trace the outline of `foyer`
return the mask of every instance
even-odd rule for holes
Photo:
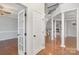
[[[12,4],[6,3],[8,4],[2,3],[4,4],[0,4],[0,55],[78,55],[79,53],[79,19],[78,21],[79,17],[79,4],[77,3],[37,3],[39,4],[35,3],[23,3],[17,4],[19,3]]]

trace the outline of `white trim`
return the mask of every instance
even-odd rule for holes
[[[16,31],[0,31],[0,33],[7,33],[14,32],[18,32]]]
[[[61,13],[61,11],[56,14],[51,17],[57,17],[55,16]]]
[[[76,10],[78,8],[73,8],[71,9],[63,10],[63,13],[71,10]]]
[[[26,24],[25,24],[25,21],[26,19],[25,19],[25,9],[22,10],[18,13],[18,34],[20,35],[18,36],[18,53],[19,55],[24,55],[25,52],[27,51],[25,50],[26,48],[25,48],[25,34],[24,33],[25,33],[25,26]],[[22,21],[24,22],[21,25],[23,25],[23,27],[21,28],[22,29],[22,34],[20,33],[20,29],[19,28],[21,27],[19,25],[21,24],[19,22],[20,22],[20,14],[22,14],[23,17],[22,17]],[[20,39],[21,36],[23,38],[22,40]],[[23,43],[22,42],[20,42],[20,40],[23,41]],[[19,48],[23,48],[20,50]],[[20,45],[22,45],[21,47]],[[21,34],[21,35],[20,34]],[[23,50],[22,50],[23,49]]]
[[[38,50],[31,54],[35,55],[41,51],[41,50],[45,48],[44,46],[38,49]]]
[[[1,31],[0,34],[0,41],[7,40],[15,38],[19,38],[17,36],[17,31]]]
[[[0,41],[11,40],[19,37],[9,37],[11,38],[6,38],[0,39]]]
[[[56,14],[51,17],[54,17],[59,14],[63,12],[63,13],[68,11],[71,10],[75,10],[79,8],[72,8],[74,9],[62,10]]]

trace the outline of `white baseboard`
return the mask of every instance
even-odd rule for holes
[[[0,41],[7,40],[14,38],[17,38],[17,31],[2,31],[4,32],[0,32]]]
[[[0,39],[0,41],[9,40],[16,38],[19,38],[17,37],[12,37],[8,38]]]
[[[41,51],[41,50],[45,48],[46,47],[42,47],[37,51],[39,52],[35,53],[35,55]]]
[[[29,54],[27,51],[27,54],[31,55],[35,55],[41,51],[41,50],[45,48],[46,47],[42,47],[40,48],[37,50],[32,52],[34,53]]]

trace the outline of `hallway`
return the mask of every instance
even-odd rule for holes
[[[70,38],[65,41],[66,48],[62,48],[60,47],[60,37],[58,36],[55,42],[55,40],[52,41],[49,39],[49,36],[46,37],[46,41],[45,42],[47,43],[45,44],[45,49],[41,50],[37,55],[79,55],[79,51],[77,51],[75,50],[75,40],[73,38]],[[70,45],[69,42],[71,42],[71,44],[73,43],[73,45]],[[71,41],[70,39],[72,39]],[[71,47],[70,49],[69,47]],[[73,49],[72,49],[73,48]]]

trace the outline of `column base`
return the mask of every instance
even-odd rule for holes
[[[52,40],[55,38],[51,37],[51,41]]]
[[[61,45],[61,47],[65,48],[65,45]]]
[[[53,40],[55,39],[50,39]]]
[[[79,48],[75,49],[78,51],[79,51]]]

